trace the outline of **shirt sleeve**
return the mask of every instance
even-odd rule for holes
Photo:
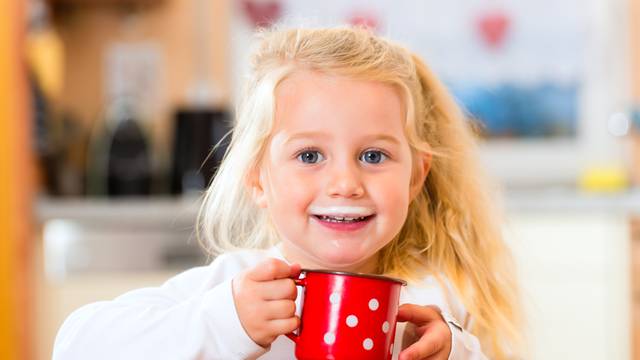
[[[233,299],[231,279],[227,279],[202,291],[195,291],[191,296],[181,293],[180,287],[166,284],[158,288],[148,288],[132,291],[112,301],[104,301],[87,305],[73,312],[66,320],[59,331],[54,345],[53,360],[96,359],[140,359],[153,358],[176,359],[244,359],[257,357],[269,350],[258,345],[247,335],[238,318]]]
[[[479,342],[477,338],[462,327],[452,315],[446,312],[440,312],[443,318],[449,327],[452,335],[451,340],[451,351],[448,358],[450,360],[486,360],[487,358],[483,353]]]

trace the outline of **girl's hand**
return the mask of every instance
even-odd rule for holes
[[[293,278],[298,276],[301,269],[299,264],[289,265],[283,261],[271,258],[240,274],[232,280],[233,297],[236,309],[242,325],[247,333],[254,342],[263,347],[268,347],[278,336],[294,331],[299,325],[299,319],[295,314],[295,302],[297,291]]]
[[[451,339],[452,335],[449,327],[441,315],[438,307],[432,305],[426,306],[422,306],[411,304],[404,304],[400,306],[397,318],[398,322],[409,322],[406,327],[403,337],[403,350],[399,356],[399,360],[420,360],[424,359],[433,360],[444,360],[448,359],[451,349]]]

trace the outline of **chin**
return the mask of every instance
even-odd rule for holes
[[[344,271],[357,271],[356,269],[360,267],[368,261],[372,255],[364,255],[358,256],[352,252],[342,250],[338,251],[323,252],[322,256],[317,257],[318,264],[327,270]]]

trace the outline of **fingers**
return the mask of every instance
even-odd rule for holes
[[[433,338],[428,339],[422,339],[402,351],[399,355],[398,360],[433,360],[448,359],[450,346],[446,346],[437,339]]]
[[[297,296],[297,289],[295,283],[292,279],[280,279],[267,282],[259,283],[259,290],[262,294],[262,298],[265,300],[295,300]]]
[[[299,320],[295,315],[295,301],[297,294],[297,289],[293,278],[297,278],[302,270],[299,264],[290,265],[281,260],[272,258],[262,262],[256,266],[237,275],[232,282],[232,287],[234,302],[241,324],[253,341],[262,346],[266,346],[272,343],[277,336],[291,332],[298,327]]]
[[[425,359],[434,360],[447,359],[451,348],[451,339],[452,335],[449,327],[440,314],[440,309],[436,306],[420,306],[407,304],[407,306],[403,305],[399,311],[398,321],[405,321],[409,322],[406,328],[412,328],[413,339],[409,341],[413,343],[400,353],[399,360]]]
[[[399,307],[397,318],[397,322],[408,322],[415,327],[415,332],[419,339],[400,353],[399,359],[402,360],[426,359],[438,354],[449,346],[445,343],[448,339],[448,328],[441,315],[440,309],[434,305],[423,306],[412,304],[404,304]]]
[[[300,321],[299,317],[295,316],[290,318],[282,319],[277,319],[269,321],[269,328],[272,333],[277,334],[286,334],[292,332],[299,327]]]
[[[265,321],[256,326],[251,328],[251,336],[252,340],[261,346],[265,347],[271,344],[278,336],[290,333],[299,327],[300,321],[299,317],[293,317],[282,319],[277,319]]]
[[[420,339],[404,350],[400,353],[399,360],[428,359],[447,359],[450,351],[450,343],[451,339],[447,325],[443,322],[437,322],[430,326],[426,329],[422,329],[424,332]]]
[[[297,275],[296,270],[299,274],[299,264],[290,265],[283,261],[275,258],[271,258],[262,262],[250,270],[247,274],[248,278],[254,281],[267,281],[286,278],[290,278]]]
[[[255,281],[258,288],[264,300],[276,300],[287,299],[294,300],[297,296],[297,292],[295,283],[292,278],[296,278],[300,275],[301,268],[299,264],[294,264],[290,265],[281,260],[271,258],[259,264],[247,273],[247,278],[252,281]]]
[[[422,306],[413,304],[404,304],[399,307],[397,318],[397,322],[409,322],[414,324],[419,325],[429,322],[438,320],[442,320],[441,311],[437,306],[433,305]]]
[[[421,340],[415,343],[407,348],[401,352],[399,356],[399,360],[421,360],[426,358],[437,353],[439,349],[439,345],[433,340],[429,341],[425,341]]]
[[[294,301],[290,300],[275,300],[266,302],[265,306],[267,307],[266,312],[267,316],[267,320],[284,319],[291,318],[295,316],[296,307]]]

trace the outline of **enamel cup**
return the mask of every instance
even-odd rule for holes
[[[297,334],[290,333],[286,335],[295,342],[295,355],[298,360],[337,359],[387,360],[391,358],[393,351],[397,315],[401,288],[407,283],[403,280],[383,276],[331,271],[303,269],[299,278],[294,280],[297,285],[303,287],[301,306],[301,322]]]

